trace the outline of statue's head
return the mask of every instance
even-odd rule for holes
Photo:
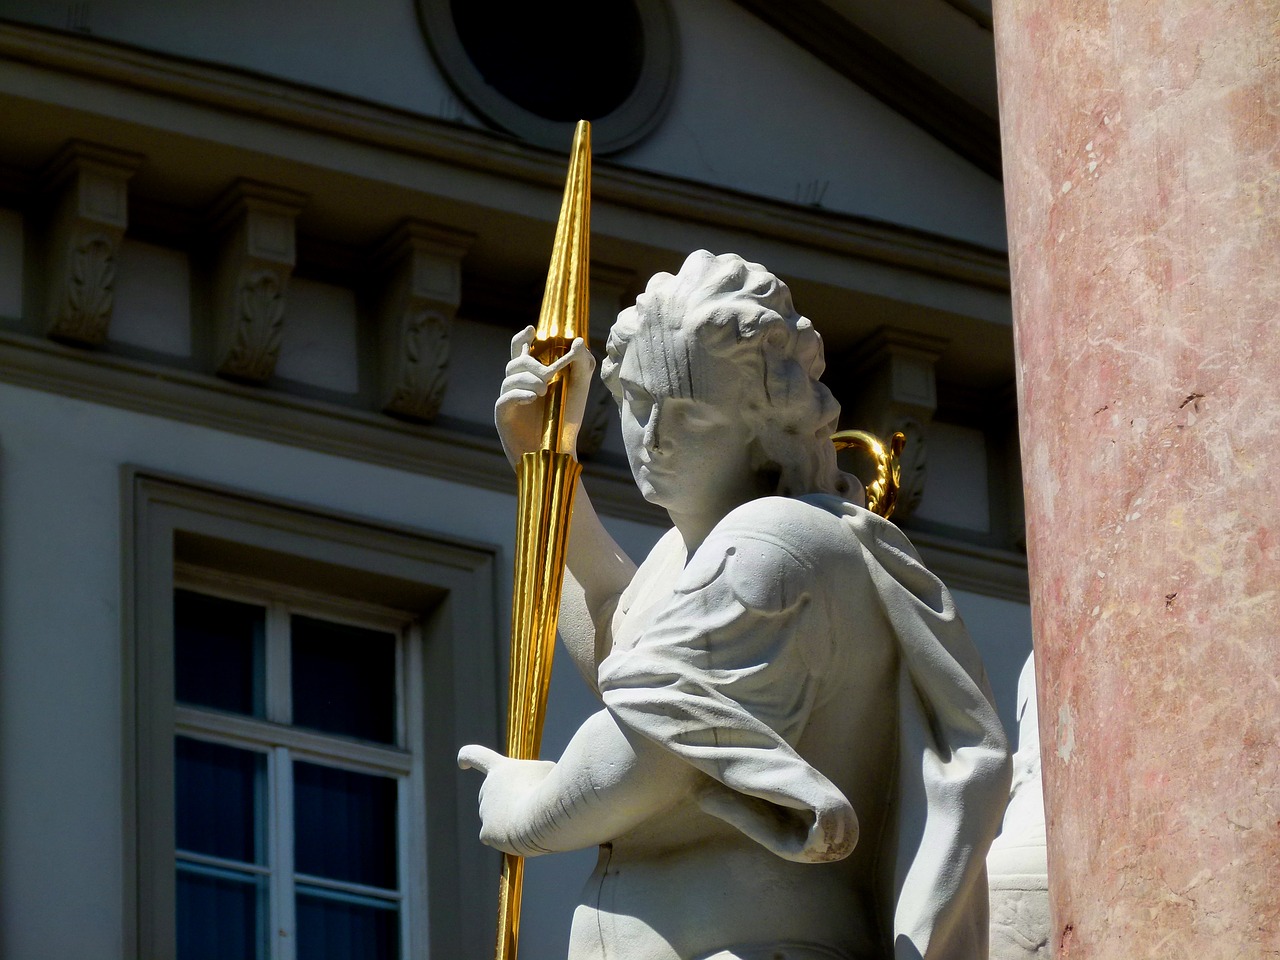
[[[718,256],[702,250],[689,255],[678,274],[659,273],[652,278],[634,306],[622,311],[609,335],[601,376],[619,403],[624,405],[629,384],[655,398],[689,399],[723,414],[726,434],[708,442],[742,444],[748,467],[758,480],[758,494],[796,495],[811,492],[849,493],[851,479],[837,470],[831,436],[840,407],[819,378],[824,368],[822,340],[810,321],[795,312],[787,285],[758,265],[731,254]]]

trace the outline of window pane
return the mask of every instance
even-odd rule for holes
[[[263,754],[180,736],[175,739],[175,799],[176,843],[177,849],[243,862],[265,865],[264,829],[266,805],[266,758]]]
[[[397,782],[394,778],[357,773],[299,761],[294,762],[295,868],[298,873],[387,889],[397,889]]]
[[[399,914],[396,903],[300,886],[296,904],[297,939],[297,960],[396,960],[399,954]]]
[[[186,590],[176,590],[174,596],[175,642],[175,695],[179,702],[261,717],[265,712],[265,607],[205,595]]]
[[[177,960],[261,960],[266,957],[267,909],[265,878],[178,862],[176,901]]]
[[[391,633],[345,625],[296,615],[291,618],[292,683],[293,723],[314,729],[392,744],[395,738],[395,636]]]

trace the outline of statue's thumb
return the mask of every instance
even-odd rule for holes
[[[490,749],[480,745],[473,744],[462,747],[459,752],[457,761],[460,769],[476,769],[487,775],[497,760],[501,759],[501,755]]]

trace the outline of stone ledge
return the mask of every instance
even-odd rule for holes
[[[212,375],[169,367],[101,352],[89,352],[12,331],[0,331],[0,380],[71,397],[386,466],[514,495],[516,482],[495,435],[407,422],[378,413],[227,381]],[[1022,603],[1030,602],[1026,560],[1021,555],[932,534],[907,531],[925,561],[949,587]],[[583,479],[596,508],[604,515],[665,528],[670,524],[665,512],[641,499],[626,468],[587,461]]]
[[[89,353],[35,337],[0,331],[0,379],[11,383],[130,410],[422,474],[477,487],[515,494],[515,479],[493,431],[473,434],[436,425],[411,424],[382,414],[227,381],[217,377],[98,352]],[[666,513],[642,501],[626,470],[587,462],[583,479],[595,506],[603,514],[642,523],[667,526]]]
[[[927,567],[950,588],[1026,604],[1030,603],[1027,558],[1015,552],[986,547],[928,533],[906,530],[907,535],[919,552]]]
[[[0,21],[0,59],[70,74],[178,101],[417,156],[552,188],[557,196],[563,181],[563,159],[558,153],[524,145],[509,138],[345,96],[236,70],[149,52],[121,44]],[[1007,295],[1010,281],[1007,254],[969,243],[856,216],[819,211],[668,176],[641,172],[599,161],[593,173],[593,200],[650,214],[739,230],[818,250]]]

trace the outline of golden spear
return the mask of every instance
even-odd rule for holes
[[[564,420],[570,371],[566,369],[548,384],[540,449],[523,454],[517,467],[518,489],[517,535],[514,577],[506,754],[513,759],[537,759],[544,725],[573,499],[581,466],[564,448],[570,441]],[[589,222],[590,208],[590,123],[580,120],[575,131],[568,174],[545,291],[531,354],[546,366],[566,354],[577,336],[586,338],[588,330]],[[505,853],[499,891],[496,960],[516,960],[524,858]]]

